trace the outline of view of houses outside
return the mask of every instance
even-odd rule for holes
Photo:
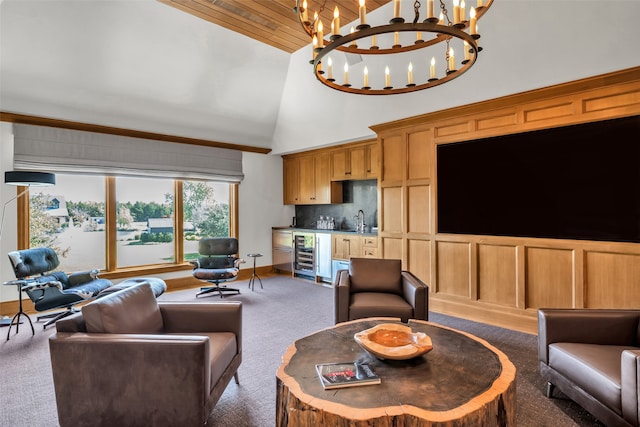
[[[61,264],[58,269],[69,272],[98,268],[105,269],[105,177],[57,174],[56,186],[31,189],[30,198],[30,231],[31,247],[49,246],[56,250]],[[118,177],[116,181],[117,219],[117,264],[119,268],[174,262],[174,231],[173,226],[174,180],[163,179]],[[204,236],[224,237],[229,235],[229,184],[197,181],[183,181],[184,253],[187,260],[197,258],[197,241]]]

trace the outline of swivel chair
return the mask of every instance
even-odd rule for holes
[[[64,272],[54,271],[59,265],[59,259],[54,250],[46,247],[9,252],[8,256],[17,279],[26,281],[21,290],[26,292],[38,312],[61,308],[65,308],[65,311],[45,314],[37,317],[37,321],[44,319],[50,319],[42,326],[45,328],[60,319],[78,311],[73,307],[78,303],[95,298],[102,291],[113,284],[108,280],[98,278],[98,270],[76,272],[68,275]]]
[[[199,254],[202,255],[197,261],[190,261],[195,266],[192,275],[196,278],[213,284],[213,286],[201,287],[200,292],[196,294],[196,297],[214,292],[218,292],[221,298],[226,294],[240,294],[239,289],[228,288],[220,283],[232,281],[236,279],[239,271],[239,264],[246,262],[237,257],[238,249],[238,240],[235,238],[214,238],[208,237],[199,240]]]

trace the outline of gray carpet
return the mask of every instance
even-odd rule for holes
[[[244,313],[243,361],[239,371],[240,385],[231,382],[209,418],[209,425],[224,427],[267,427],[275,425],[275,374],[285,350],[295,339],[333,325],[333,307],[332,290],[309,281],[292,279],[280,275],[263,278],[264,289],[256,288],[254,292],[247,288],[247,281],[239,281],[233,284],[243,292],[224,299],[242,301]],[[0,335],[0,427],[53,427],[58,426],[47,340],[54,330],[50,328],[43,331],[40,325],[36,323],[36,333],[33,338],[27,325],[22,325],[18,335],[12,334],[10,341],[5,341],[5,335]],[[537,337],[530,335],[468,321],[431,312],[431,321],[466,331],[485,339],[506,353],[517,368],[517,420],[519,426],[603,426],[574,403],[562,397],[550,400],[543,396],[544,383],[537,372]],[[160,300],[196,301],[196,289],[163,294]],[[220,300],[216,295],[199,299],[209,301]],[[0,328],[0,334],[8,332],[6,328]]]

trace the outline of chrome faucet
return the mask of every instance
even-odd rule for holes
[[[356,224],[356,232],[360,233],[364,233],[365,229],[364,216],[365,218],[364,212],[363,210],[359,210],[357,215],[354,217]]]

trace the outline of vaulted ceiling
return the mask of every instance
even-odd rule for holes
[[[282,50],[291,53],[309,44],[309,37],[302,29],[295,12],[296,0],[157,0],[188,13]],[[358,0],[338,0],[331,3],[339,7],[341,19],[345,22],[350,22],[358,19]],[[367,10],[372,11],[392,0],[367,0]],[[334,11],[324,7],[320,15],[324,22],[330,22]],[[321,0],[308,0],[309,10],[320,10],[324,2]]]

